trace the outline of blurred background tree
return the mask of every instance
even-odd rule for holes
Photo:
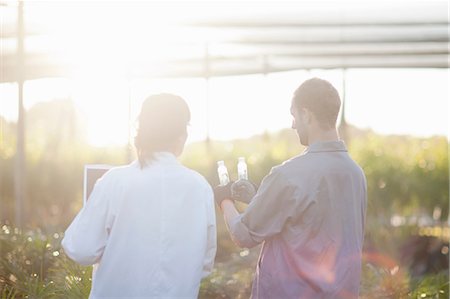
[[[14,169],[16,124],[1,118],[0,169],[0,222],[3,226],[0,232],[0,283],[2,298],[20,298],[24,294],[47,294],[43,298],[78,297],[89,292],[89,268],[79,267],[66,258],[60,247],[61,234],[82,206],[83,171],[85,163],[120,165],[129,162],[129,146],[115,147],[94,147],[88,143],[83,120],[70,100],[62,99],[37,104],[28,110],[27,133],[27,179],[28,192],[24,210],[26,223],[24,231],[14,230]],[[349,127],[349,152],[365,171],[368,184],[368,201],[362,298],[376,298],[371,295],[382,291],[386,298],[405,298],[413,294],[428,295],[422,291],[428,288],[430,296],[448,295],[448,272],[448,255],[448,220],[449,179],[448,142],[444,136],[421,138],[406,136],[379,135],[371,131]],[[237,157],[246,157],[250,179],[258,184],[272,167],[304,151],[293,129],[286,129],[275,133],[266,133],[249,138],[226,141],[195,142],[188,145],[180,158],[183,164],[201,173],[213,186],[218,184],[216,162],[224,159],[232,179],[237,177]],[[246,249],[238,248],[229,237],[220,212],[217,210],[218,236],[218,248],[214,273],[202,282],[200,298],[248,298],[253,274],[260,248]],[[443,240],[430,236],[422,237],[420,228],[428,225],[441,225]],[[30,266],[40,262],[46,270],[38,276]],[[62,264],[66,272],[73,271],[68,280],[57,274]],[[26,257],[42,252],[39,262]],[[401,226],[391,222],[397,216],[402,218]],[[422,280],[427,273],[442,273]],[[17,276],[29,278],[17,283]]]
[[[91,163],[104,163],[114,165],[127,163],[128,146],[118,147],[95,147],[88,144],[83,120],[69,99],[38,103],[28,111],[27,132],[27,176],[28,190],[25,215],[27,227],[39,227],[45,229],[61,229],[70,221],[82,204],[82,178],[84,165]],[[369,219],[379,222],[389,222],[392,215],[397,214],[411,216],[424,214],[444,219],[448,218],[449,180],[448,141],[442,136],[423,138],[404,136],[385,136],[376,134],[368,130],[361,130],[350,127],[351,142],[349,146],[350,154],[364,169],[368,181]],[[180,159],[185,165],[196,170],[205,176],[212,185],[217,185],[216,161],[224,160],[229,170],[232,180],[236,178],[237,157],[245,156],[248,164],[250,179],[259,183],[272,167],[304,151],[293,130],[288,129],[273,133],[266,133],[246,139],[223,142],[215,141],[189,143]],[[0,118],[2,139],[0,150],[1,221],[13,222],[14,194],[13,190],[16,124]],[[436,215],[435,209],[441,211]]]

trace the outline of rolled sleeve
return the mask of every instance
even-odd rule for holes
[[[107,187],[104,179],[100,179],[95,185],[90,197],[88,201],[75,218],[65,232],[62,242],[62,246],[66,254],[73,260],[82,265],[91,265],[96,263],[100,260],[107,242],[112,222],[109,210]]]
[[[250,233],[250,231],[248,227],[242,222],[242,215],[239,216],[231,220],[229,224],[229,227],[233,241],[239,246],[245,248],[251,248],[257,245],[263,241],[259,239],[255,240]]]
[[[274,167],[271,172],[264,178],[257,193],[244,213],[230,221],[229,225],[232,238],[238,246],[250,248],[255,246],[270,237],[281,232],[285,224],[293,215],[297,211],[296,207],[300,191],[285,178],[282,173]]]

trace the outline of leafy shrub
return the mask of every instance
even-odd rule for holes
[[[61,233],[45,234],[39,230],[29,231],[23,231],[4,224],[0,231],[0,299],[44,298],[49,299],[58,298],[79,299],[88,297],[91,285],[91,267],[82,267],[68,259],[60,247]],[[407,267],[400,265],[396,261],[377,252],[368,253],[364,254],[361,290],[361,299],[377,299],[382,298],[391,299],[414,298],[449,298],[449,276],[447,271],[418,278],[411,278],[407,271]],[[202,281],[199,298],[249,298],[251,291],[251,285],[260,247],[249,250],[235,247],[233,252],[224,252],[214,268],[213,273]]]

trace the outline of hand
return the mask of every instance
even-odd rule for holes
[[[231,191],[231,187],[233,183],[234,182],[230,182],[226,185],[219,185],[215,187],[214,186],[213,192],[214,190],[214,198],[218,206],[221,208],[221,204],[223,200],[227,199],[233,201]]]
[[[231,187],[231,197],[235,200],[243,202],[249,204],[254,196],[255,196],[257,188],[255,184],[253,184],[250,180],[240,179],[232,184]]]

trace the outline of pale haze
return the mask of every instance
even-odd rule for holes
[[[189,142],[205,139],[208,131],[212,139],[225,140],[248,137],[268,131],[273,132],[290,126],[291,120],[289,110],[292,93],[302,81],[315,76],[327,79],[342,93],[344,74],[342,70],[313,70],[276,73],[265,75],[253,75],[210,78],[207,84],[205,79],[198,78],[176,79],[147,79],[125,80],[117,78],[110,78],[103,80],[88,78],[76,80],[62,79],[45,79],[28,81],[25,85],[25,108],[29,109],[34,103],[56,99],[72,99],[86,123],[90,144],[101,146],[126,144],[134,136],[135,120],[141,103],[149,94],[167,92],[178,94],[185,98],[190,106],[192,114]],[[434,69],[350,69],[345,72],[345,109],[347,122],[359,128],[369,128],[380,134],[405,134],[424,137],[435,135],[447,135],[449,127],[448,84],[448,70]],[[2,103],[0,112],[7,120],[14,121],[17,117],[17,84],[1,84]]]

